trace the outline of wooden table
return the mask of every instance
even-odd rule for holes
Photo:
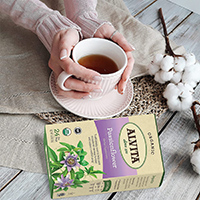
[[[86,196],[70,198],[71,200],[96,199],[100,200],[111,199],[115,200],[120,199],[133,200],[162,200],[195,200],[200,199],[200,177],[192,169],[190,162],[190,155],[193,148],[192,141],[196,141],[198,138],[198,134],[195,128],[191,110],[182,113],[178,112],[173,113],[168,111],[161,116],[158,120],[158,125],[163,156],[165,169],[166,171],[163,184],[160,188],[123,192],[103,194],[90,196]],[[170,35],[170,39],[175,41],[176,43],[185,47],[188,52],[193,52],[199,61],[200,59],[200,16],[170,2],[166,0],[124,0],[125,3],[134,17],[143,23],[151,26],[155,29],[162,31],[162,28],[157,13],[158,9],[162,7],[167,26],[168,31]],[[27,172],[15,169],[0,167],[0,186],[1,190],[0,195],[0,200],[30,200],[34,199],[39,200],[51,200],[48,185],[48,180],[47,175]],[[200,101],[200,85],[196,88],[195,97]]]

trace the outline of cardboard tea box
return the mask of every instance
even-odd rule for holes
[[[100,120],[92,120],[76,122],[48,125],[45,128],[44,143],[51,198],[61,198],[84,195],[90,195],[99,193],[123,191],[139,189],[159,187],[162,182],[164,174],[164,169],[159,141],[155,115],[141,115],[139,116],[133,116],[129,117]]]

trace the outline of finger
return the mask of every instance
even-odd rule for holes
[[[130,76],[133,69],[134,61],[134,59],[131,52],[127,52],[126,54],[127,54],[128,63],[126,68],[123,73],[121,79],[118,84],[117,86],[118,90],[119,93],[122,94],[124,93],[126,86],[128,80]]]
[[[67,79],[64,85],[65,87],[69,89],[78,91],[83,92],[102,92],[102,91],[99,85],[89,84],[91,83],[86,83],[80,80],[79,80],[71,77]]]
[[[49,59],[48,64],[49,67],[53,70],[56,77],[56,80],[58,76],[63,70],[57,62],[52,61],[52,59]]]
[[[80,65],[75,63],[69,57],[71,53],[72,48],[75,46],[78,41],[79,37],[77,37],[78,32],[77,31],[73,29],[70,29],[66,31],[68,32],[62,32],[60,38],[59,44],[60,54],[60,58],[62,62],[60,64],[63,70],[67,72],[68,74],[72,74],[78,78],[87,82],[91,82],[93,83],[101,81],[101,79],[100,74],[94,71],[95,70],[90,70]]]
[[[58,85],[57,86],[57,92],[58,96],[65,98],[81,99],[87,99],[91,98],[90,93],[88,92],[83,92],[73,91],[75,90],[68,91],[66,92],[60,89]]]
[[[127,51],[125,52],[129,51],[133,51],[136,49],[133,47],[134,46],[129,43],[128,42],[126,39],[121,33],[117,32],[113,35],[112,40],[124,49],[124,51]]]
[[[65,72],[66,71],[69,74],[71,74],[75,76],[75,77],[84,81],[87,82],[94,84],[98,84],[100,83],[102,79],[101,75],[97,72],[95,71],[82,66],[74,62],[70,59],[65,59],[65,63],[64,61],[61,66]]]
[[[132,46],[134,45],[129,44],[123,35],[117,31],[116,30],[114,27],[108,24],[105,24],[101,26],[97,31],[94,36],[97,37],[110,39],[116,43],[120,46],[126,51],[132,51],[136,49]]]
[[[69,57],[71,53],[72,48],[78,43],[79,39],[79,35],[77,31],[73,29],[68,29],[66,30],[61,32],[59,42],[59,46],[60,56],[59,54],[60,60],[62,60]]]

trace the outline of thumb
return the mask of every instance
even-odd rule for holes
[[[125,52],[132,51],[136,50],[135,49],[134,46],[129,43],[121,33],[117,32],[115,32],[117,33],[113,35],[112,40],[124,49]]]

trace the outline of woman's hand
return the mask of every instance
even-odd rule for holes
[[[133,46],[129,44],[122,34],[121,34],[118,32],[117,31],[114,35],[112,34],[116,31],[115,28],[108,24],[103,24],[97,31],[94,36],[95,37],[111,39],[116,43],[123,48],[126,54],[128,59],[128,63],[126,68],[123,74],[122,75],[121,79],[116,87],[118,88],[118,92],[121,94],[123,94],[128,80],[132,71],[134,63],[134,59],[132,55],[131,51],[135,50]],[[112,37],[112,38],[109,37],[113,36]]]
[[[101,77],[99,73],[81,66],[81,65],[75,63],[70,57],[71,52],[74,46],[78,43],[79,39],[79,34],[77,30],[73,29],[68,29],[66,30],[62,30],[57,33],[54,38],[51,51],[51,55],[49,61],[49,66],[54,72],[56,79],[56,81],[59,75],[62,71],[66,71],[69,75],[70,74],[74,75],[74,77],[72,76],[65,81],[64,86],[69,89],[72,89],[69,91],[64,91],[60,89],[58,85],[57,84],[58,94],[67,97],[78,99],[85,98],[89,98],[90,96],[90,92],[92,92],[97,91],[95,92],[101,91],[99,86],[97,83],[101,81]],[[80,80],[87,80],[87,83],[83,81]]]

